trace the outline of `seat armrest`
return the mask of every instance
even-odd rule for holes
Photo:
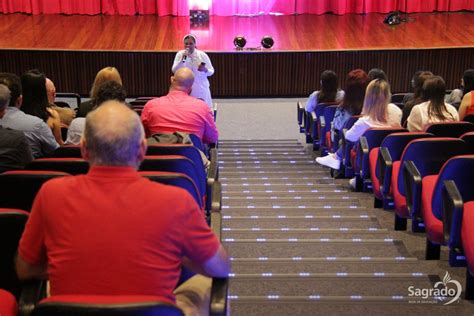
[[[444,240],[448,244],[450,248],[458,248],[458,249],[462,247],[461,238],[461,230],[463,215],[463,200],[461,195],[457,188],[456,183],[452,180],[446,180],[442,191],[443,207],[443,218],[442,216],[443,226]]]
[[[381,185],[380,190],[384,197],[386,197],[390,194],[390,190],[392,174],[392,170],[393,162],[389,150],[385,147],[380,147],[379,156],[378,155],[379,176],[380,174],[379,180]]]
[[[211,215],[211,220],[210,227],[214,234],[215,234],[219,241],[221,240],[222,222],[222,216],[220,212],[211,212],[210,217]]]
[[[212,184],[214,181],[218,180],[218,169],[219,165],[218,158],[217,149],[213,148],[209,150],[210,160],[210,164],[207,173],[207,179],[208,183]]]
[[[31,315],[35,307],[42,299],[46,297],[46,288],[47,280],[33,280],[23,284],[22,287],[19,302],[19,316],[27,316]]]
[[[303,114],[305,110],[305,109],[299,100],[297,103],[297,121],[299,126],[302,126],[303,122]]]
[[[321,130],[325,130],[326,126],[326,123],[325,118],[322,114],[319,119],[320,123]],[[320,136],[322,137],[325,135]]]
[[[360,168],[360,175],[362,179],[366,179],[370,178],[369,169],[370,171],[369,164],[369,147],[367,139],[365,136],[361,136],[359,142],[359,146],[357,152],[356,165],[357,163],[358,168]]]
[[[210,301],[210,316],[226,316],[227,314],[228,303],[227,300],[229,283],[228,278],[217,278],[215,276],[212,280],[211,294]]]
[[[212,185],[211,193],[210,198],[211,196],[211,206],[210,211],[213,212],[219,212],[222,208],[222,186],[220,182],[219,181],[215,181]]]
[[[315,140],[319,138],[318,136],[317,121],[317,117],[315,111],[313,111],[309,114],[311,114],[310,119],[310,127],[311,137]]]
[[[412,219],[422,219],[421,210],[421,204],[422,182],[422,177],[413,161],[406,161],[403,167],[403,175],[406,201],[408,210],[412,217]]]

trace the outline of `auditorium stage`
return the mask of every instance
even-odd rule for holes
[[[190,32],[198,37],[198,47],[208,52],[216,70],[211,82],[213,95],[217,97],[282,96],[304,96],[318,87],[319,75],[324,69],[333,69],[342,77],[351,69],[360,67],[367,70],[373,67],[384,68],[391,79],[393,92],[410,90],[409,80],[413,72],[419,69],[429,69],[445,78],[450,88],[456,87],[464,69],[474,67],[474,29],[472,12],[434,13],[410,14],[406,23],[391,27],[382,23],[384,15],[374,13],[363,15],[350,14],[339,16],[331,14],[317,15],[268,16],[246,17],[225,17],[211,16],[209,24],[191,26],[187,17],[128,16],[82,16],[42,15],[32,16],[21,14],[0,15],[0,70],[20,73],[31,68],[39,68],[56,82],[59,91],[70,91],[86,95],[97,70],[108,65],[115,65],[122,74],[129,95],[161,95],[167,91],[171,66],[175,52],[182,48],[182,36]],[[248,50],[235,51],[232,42],[235,35],[246,36]],[[275,41],[274,47],[268,50],[256,49],[263,35],[271,35]]]

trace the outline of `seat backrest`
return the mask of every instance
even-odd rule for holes
[[[460,137],[460,138],[465,141],[469,148],[472,154],[473,152],[474,154],[474,132],[469,132],[464,134]]]
[[[474,155],[464,155],[460,156],[456,156],[449,159],[443,166],[440,172],[434,189],[432,203],[432,207],[433,213],[438,219],[442,220],[442,211],[443,207],[442,194],[442,190],[444,185],[444,181],[449,180],[453,180],[455,183],[464,201],[474,200],[474,190],[472,184],[474,180]]]
[[[56,94],[56,98],[59,99],[73,99],[75,103],[75,108],[79,108],[79,107],[81,103],[81,97],[79,94],[75,93],[61,92],[57,92]],[[55,102],[55,104],[57,104],[61,102],[59,102]],[[68,103],[68,107],[70,107]],[[66,102],[62,102],[65,103],[66,103]]]
[[[398,178],[398,189],[401,195],[405,196],[405,191],[403,175],[404,175],[403,169],[405,161],[412,161],[415,165],[422,177],[429,175],[438,174],[445,162],[452,157],[459,155],[464,155],[468,153],[468,149],[464,140],[444,137],[432,137],[434,138],[421,139],[417,139],[410,142],[406,147],[402,155],[400,162],[400,170]]]
[[[73,175],[84,174],[88,172],[89,168],[89,163],[81,158],[42,158],[34,160],[29,164],[25,167],[25,170],[47,170],[65,172]]]
[[[16,275],[14,264],[14,260],[18,247],[19,241],[23,232],[29,213],[18,209],[0,208],[0,288],[7,290],[18,297],[20,290],[20,283]]]
[[[58,148],[53,152],[52,157],[55,158],[82,158],[80,146],[78,145],[65,145],[67,146],[62,146]]]
[[[192,179],[186,175],[181,173],[170,172],[148,171],[139,171],[140,175],[149,179],[153,181],[168,185],[171,185],[179,187],[188,191],[195,200],[201,209],[203,209],[202,205],[202,200],[198,188]]]
[[[59,295],[52,296],[40,302],[33,310],[32,316],[57,316],[61,315],[90,316],[94,315],[101,316],[111,315],[124,316],[181,316],[185,314],[175,305],[160,301],[159,298],[152,296],[146,296],[132,295],[128,296],[122,295],[117,296],[95,295]]]
[[[387,136],[394,133],[403,133],[408,131],[402,128],[370,128],[366,130],[362,136],[364,137],[367,143],[369,152],[372,149],[380,146],[385,138]],[[363,162],[362,148],[359,145],[357,148],[356,164],[355,169],[361,169],[363,165],[367,166],[367,170],[363,170],[363,174],[368,176],[369,174],[368,167],[368,156],[366,157],[367,161],[364,165]]]
[[[391,103],[402,103],[405,97],[411,93],[394,93],[391,97]]]
[[[202,182],[199,178],[199,174],[197,168],[202,168],[202,166],[196,167],[194,163],[188,158],[183,156],[175,155],[165,155],[161,156],[145,156],[144,160],[141,164],[139,170],[142,171],[157,171],[168,172],[181,173],[186,175],[192,179],[197,186],[199,191],[200,196],[202,201],[204,200],[206,192],[206,188],[202,186]]]
[[[465,116],[462,121],[467,122],[473,123],[474,125],[474,114],[469,114]]]
[[[177,155],[184,156],[191,160],[195,165],[198,172],[199,178],[200,176],[198,187],[205,187],[207,182],[207,176],[204,167],[202,158],[200,153],[198,149],[191,144],[161,144],[157,144],[149,145],[146,154],[151,156],[160,155]]]
[[[20,170],[18,171],[8,171],[0,174],[0,185],[2,192],[0,195],[0,207],[7,208],[17,208],[26,211],[30,211],[35,197],[42,185],[47,181],[51,179],[71,175],[67,173],[51,171],[36,171]]]
[[[324,108],[323,115],[325,122],[325,126],[321,127],[320,136],[320,144],[323,145],[327,145],[326,142],[326,138],[325,136],[327,132],[331,130],[331,124],[333,120],[338,106],[336,105],[332,105]],[[321,124],[317,125],[320,126],[320,125]]]
[[[432,137],[433,135],[428,133],[422,132],[411,132],[407,133],[393,133],[385,137],[382,142],[380,146],[387,148],[393,161],[399,161],[405,148],[412,140]]]
[[[462,135],[468,132],[474,131],[474,124],[467,122],[443,122],[439,123],[435,123],[428,125],[425,129],[425,131],[434,135],[437,137],[451,137],[458,138]]]

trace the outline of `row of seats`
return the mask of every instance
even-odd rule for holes
[[[36,159],[23,170],[10,171],[0,174],[0,186],[5,189],[0,199],[0,237],[2,241],[0,248],[0,290],[0,302],[5,296],[5,302],[11,302],[6,306],[0,305],[0,311],[7,315],[16,315],[16,300],[6,299],[13,297],[20,301],[19,307],[22,314],[43,315],[62,315],[66,314],[85,315],[109,315],[119,312],[124,315],[182,315],[182,311],[172,305],[162,303],[151,297],[135,296],[65,296],[48,298],[37,305],[38,300],[45,296],[43,282],[27,286],[20,283],[14,270],[13,259],[35,196],[43,183],[53,178],[87,173],[89,167],[87,162],[82,159],[79,146],[65,146],[58,149],[53,158]],[[209,153],[210,166],[205,170],[200,152],[195,146],[188,144],[157,144],[148,146],[147,155],[139,170],[141,175],[155,181],[165,184],[178,186],[188,191],[204,211],[212,229],[220,240],[221,220],[221,188],[218,180],[217,163],[217,149],[211,149]],[[210,309],[214,315],[222,315],[226,314],[228,279],[213,278]]]
[[[339,171],[330,170],[333,176],[345,178],[355,177],[355,191],[374,192],[374,207],[394,210],[394,230],[407,230],[407,220],[411,220],[411,231],[416,232],[424,232],[426,237],[426,260],[436,260],[440,258],[440,246],[449,246],[449,264],[454,267],[467,265],[465,299],[474,299],[474,212],[474,191],[471,183],[474,178],[474,119],[469,116],[462,122],[430,124],[423,132],[410,132],[402,128],[369,128],[357,143],[348,142],[343,135],[348,131],[360,116],[354,116],[347,122],[341,135],[330,135],[331,125],[337,106],[331,103],[318,105],[313,113],[307,113],[301,103],[297,102],[297,118],[300,129],[306,135],[306,139],[321,156],[336,151],[338,146],[343,147],[343,160]],[[405,96],[401,94],[392,96],[401,99]]]

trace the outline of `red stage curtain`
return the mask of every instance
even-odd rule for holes
[[[322,14],[330,12],[340,15],[350,13],[365,13],[374,12],[385,13],[396,10],[411,12],[452,11],[467,10],[474,10],[474,1],[469,0],[355,0],[211,0],[210,14],[224,16],[241,15],[280,14]],[[86,14],[90,15],[97,14],[121,15],[150,14],[162,16],[166,15],[185,16],[189,14],[188,0],[59,0],[0,0],[0,13],[10,13],[19,12],[35,14]]]

